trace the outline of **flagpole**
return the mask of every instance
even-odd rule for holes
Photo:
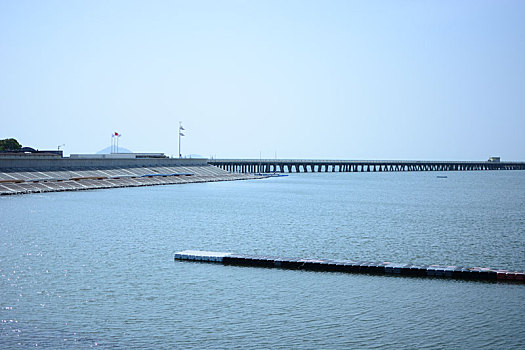
[[[121,135],[117,132],[114,132],[112,135],[111,149],[110,154],[117,153],[119,152],[118,147],[118,141]]]
[[[183,122],[179,121],[178,139],[179,143],[179,158],[182,158],[181,151],[181,137],[184,136],[186,136],[181,132],[184,130],[185,130],[182,125],[182,123]]]

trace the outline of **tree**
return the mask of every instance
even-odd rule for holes
[[[18,150],[22,147],[21,144],[19,144],[17,140],[13,138],[8,138],[10,139],[6,139],[0,140],[0,151],[11,151]]]

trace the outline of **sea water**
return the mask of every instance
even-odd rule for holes
[[[524,343],[525,285],[266,269],[173,261],[175,251],[189,249],[308,258],[326,258],[407,263],[473,266],[525,270],[525,171],[487,171],[483,172],[337,173],[292,174],[286,177],[257,180],[9,196],[0,197],[0,348],[165,348],[234,348],[329,349],[364,348],[421,349],[522,348]]]

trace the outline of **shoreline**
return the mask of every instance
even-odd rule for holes
[[[248,174],[234,174],[210,165],[192,166],[123,168],[78,170],[30,171],[4,172],[0,171],[0,195],[17,195],[37,193],[92,190],[131,187],[135,187],[182,184],[260,179],[267,177]]]

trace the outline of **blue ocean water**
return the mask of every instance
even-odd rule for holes
[[[192,249],[273,255],[491,267],[525,270],[525,172],[513,171],[480,172],[348,173],[292,174],[288,177],[257,180],[12,196],[0,197],[0,347],[89,348],[280,348],[284,349],[355,348],[431,349],[452,348],[518,349],[524,345],[525,286],[508,284],[247,268],[173,261],[174,251]],[[449,176],[442,180],[435,175]]]

